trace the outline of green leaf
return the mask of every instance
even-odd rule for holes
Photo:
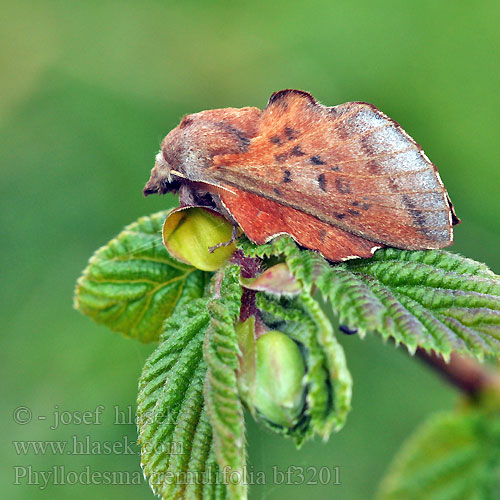
[[[347,367],[344,352],[341,345],[337,342],[330,323],[318,304],[306,291],[297,298],[274,297],[260,292],[257,297],[258,308],[264,313],[263,319],[269,326],[285,333],[303,346],[307,372],[305,382],[307,387],[306,410],[303,418],[294,428],[284,428],[276,426],[264,420],[263,423],[272,430],[293,437],[298,445],[316,432],[326,440],[332,431],[339,431],[344,424],[349,411],[352,393],[352,379]]]
[[[265,256],[276,256],[283,255],[290,269],[306,290],[319,289],[325,298],[329,299],[342,324],[357,328],[362,336],[368,331],[377,331],[385,338],[392,337],[396,342],[406,345],[411,354],[419,347],[442,354],[447,359],[452,351],[481,358],[485,355],[500,356],[500,278],[494,274],[484,265],[449,252],[436,250],[422,251],[407,251],[388,248],[377,251],[372,259],[359,259],[332,265],[315,252],[299,249],[290,238],[277,238],[273,243],[257,247],[246,241],[241,241],[240,246],[248,255]]]
[[[322,310],[319,304],[307,293],[303,293],[300,298],[300,302],[302,306],[316,326],[316,339],[321,349],[324,359],[324,368],[327,369],[329,386],[333,392],[332,399],[332,405],[327,416],[324,421],[317,426],[317,430],[326,439],[332,431],[339,431],[345,423],[347,415],[351,408],[352,388],[352,378],[347,366],[344,350],[335,337],[331,323]]]
[[[210,321],[206,299],[194,299],[183,311],[179,310],[165,322],[162,335],[162,341],[145,364],[139,385],[138,406],[137,414],[142,467],[154,492],[166,499],[178,498],[196,500],[212,500],[226,497],[224,484],[215,484],[219,470],[213,458],[213,446],[212,429],[205,407],[203,389],[207,369],[203,357],[203,340]]]
[[[214,434],[214,450],[220,469],[227,473],[225,476],[230,497],[238,500],[247,498],[247,487],[244,474],[246,459],[243,410],[237,387],[237,377],[239,349],[234,324],[239,317],[242,290],[239,283],[240,271],[239,266],[231,265],[215,276],[213,288],[214,297],[207,302],[210,321],[204,343],[204,355],[208,368],[205,386],[205,398],[208,413]]]
[[[204,288],[210,274],[196,270],[173,259],[162,244],[161,229],[167,213],[163,211],[147,217],[143,217],[125,228],[118,236],[95,253],[77,284],[75,298],[75,307],[84,314],[116,331],[145,342],[157,341],[163,321],[173,313],[175,309],[203,295]]]
[[[433,417],[427,422],[410,438],[396,457],[388,475],[381,485],[378,500],[497,500],[500,489],[500,415],[496,413],[485,413],[475,410],[470,410],[462,413],[441,414]]]

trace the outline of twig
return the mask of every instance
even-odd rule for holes
[[[485,364],[481,364],[473,359],[461,356],[455,353],[451,354],[450,360],[447,364],[442,357],[433,353],[429,354],[425,350],[418,348],[415,355],[441,374],[440,375],[467,395],[472,399],[476,399],[486,390],[493,390],[500,394],[500,375]]]

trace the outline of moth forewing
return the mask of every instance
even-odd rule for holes
[[[317,250],[331,260],[370,256],[378,246],[387,245],[408,249],[442,248],[452,243],[452,224],[459,223],[437,170],[418,144],[395,122],[370,103],[351,102],[333,107],[321,106],[307,91],[285,90],[273,94],[266,108],[262,111],[256,108],[230,108],[206,111],[186,116],[178,127],[168,134],[162,143],[162,154],[145,189],[145,194],[176,190],[182,184],[195,191],[210,194],[214,207],[240,226],[254,242],[263,242],[278,234],[289,234],[303,246]]]
[[[372,105],[359,102],[348,103],[332,108],[322,106],[303,93],[288,91],[272,100],[262,115],[258,135],[252,139],[248,151],[242,154],[225,154],[214,157],[211,173],[218,180],[309,214],[325,222],[370,240],[408,249],[441,248],[452,243],[452,209],[446,192],[436,169],[419,146],[400,126]]]

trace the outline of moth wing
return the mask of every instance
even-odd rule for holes
[[[367,258],[372,256],[375,250],[381,247],[368,240],[321,221],[313,216],[252,193],[232,188],[232,191],[219,190],[220,199],[225,207],[238,222],[244,232],[250,239],[258,244],[264,244],[276,236],[284,233],[292,236],[300,245],[317,250],[326,258],[332,261],[342,261],[357,257]]]
[[[311,215],[324,222],[373,241],[408,249],[439,248],[452,244],[452,225],[457,221],[446,191],[435,167],[420,147],[401,127],[374,106],[363,102],[349,102],[332,108],[319,105],[310,94],[301,91],[285,90],[274,94],[260,117],[257,135],[253,137],[246,152],[215,156],[208,175],[219,183],[258,195]]]

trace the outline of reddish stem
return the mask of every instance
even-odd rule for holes
[[[450,360],[447,364],[442,357],[433,353],[429,354],[424,350],[419,348],[416,352],[417,357],[418,357],[434,369],[444,378],[450,383],[455,386],[472,399],[476,399],[486,390],[494,390],[500,394],[500,375],[495,371],[489,368],[486,364],[482,364],[470,358],[461,356],[456,353],[451,353]]]

